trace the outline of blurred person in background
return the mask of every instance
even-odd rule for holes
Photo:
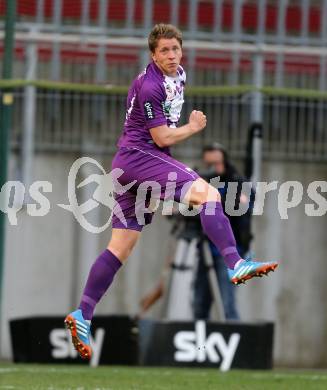
[[[235,202],[235,208],[238,208],[238,204],[241,202],[249,205],[248,211],[244,215],[238,216],[230,216],[225,212],[225,214],[229,219],[236,241],[238,251],[243,258],[248,251],[252,237],[251,230],[251,215],[254,195],[253,191],[249,200],[246,195],[241,193],[241,185],[247,180],[239,174],[237,170],[231,162],[228,154],[225,148],[219,142],[203,147],[202,159],[205,166],[206,170],[202,176],[207,178],[220,177],[220,182],[225,183],[224,187],[218,189],[220,193],[224,210],[225,211],[225,203],[228,184],[232,182],[238,183],[237,192]],[[223,258],[217,247],[208,239],[213,261],[213,266],[216,274],[223,303],[226,319],[233,320],[239,319],[239,316],[236,305],[235,292],[235,286],[230,283],[227,270],[224,264]],[[207,319],[209,318],[212,301],[212,297],[208,277],[208,270],[203,257],[203,251],[199,250],[199,261],[194,288],[194,317],[197,319]]]

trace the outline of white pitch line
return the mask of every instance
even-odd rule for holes
[[[11,372],[15,372],[19,370],[16,368],[0,368],[0,373],[4,373],[9,372],[9,373]]]
[[[10,385],[0,385],[0,389],[9,389],[7,390],[11,389],[9,390],[14,389],[17,387]]]
[[[292,374],[286,374],[288,373],[282,374],[278,374],[276,373],[271,376],[269,375],[270,379],[272,377],[275,379],[301,379],[311,381],[316,381],[318,380],[327,381],[327,374],[325,375],[318,375],[316,374],[312,375],[308,375],[298,374],[300,375]],[[253,373],[252,378],[263,380],[262,379],[267,378],[267,374],[254,374]]]

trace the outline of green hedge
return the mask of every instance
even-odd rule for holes
[[[126,95],[129,87],[123,86],[100,85],[90,84],[85,84],[58,82],[46,81],[47,80],[29,81],[16,79],[14,80],[0,80],[0,89],[13,89],[20,88],[31,85],[41,89],[55,90],[60,91],[87,93],[121,95]],[[187,96],[227,96],[240,95],[256,91],[255,87],[248,85],[243,86],[204,86],[200,87],[196,86],[193,87],[187,86],[185,92]],[[314,90],[285,88],[264,87],[259,90],[265,95],[270,96],[288,97],[297,98],[302,98],[316,100],[318,99],[327,100],[327,92],[322,92]]]

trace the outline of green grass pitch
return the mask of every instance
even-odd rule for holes
[[[233,370],[226,373],[222,373],[215,369],[201,369],[157,368],[105,366],[94,368],[90,368],[86,366],[40,365],[29,365],[2,363],[0,367],[0,390],[31,389],[36,390],[40,389],[55,390],[63,389],[76,390],[163,390],[177,389],[196,390],[222,390],[268,390],[272,389],[281,390],[314,390],[327,389],[327,372],[321,371],[276,371],[249,371]]]

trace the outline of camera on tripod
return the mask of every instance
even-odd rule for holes
[[[182,238],[186,240],[190,240],[194,238],[199,238],[203,239],[204,235],[201,223],[199,214],[192,216],[185,216],[180,213],[177,213],[172,215],[173,222],[173,226],[171,232],[172,234],[176,234],[178,238]],[[202,171],[195,168],[194,171],[198,173],[200,177],[209,183],[212,179],[217,178],[217,174],[214,170],[210,169],[204,170]],[[189,206],[188,210],[192,210],[194,206]]]

